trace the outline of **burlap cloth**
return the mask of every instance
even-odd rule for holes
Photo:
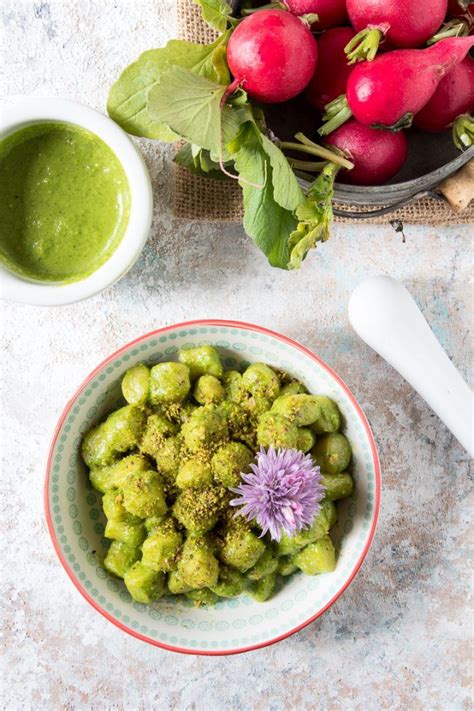
[[[174,214],[181,219],[196,220],[238,222],[242,220],[243,214],[241,191],[237,183],[216,181],[194,175],[182,167],[175,165],[173,199]],[[362,222],[383,223],[393,220],[414,224],[465,224],[474,222],[474,201],[462,212],[453,212],[446,202],[428,198],[423,198],[383,217],[357,220],[335,217],[335,222]],[[178,34],[181,39],[201,43],[211,43],[218,34],[202,20],[200,10],[191,0],[177,0],[177,12]],[[340,209],[362,213],[373,208],[363,208],[355,206],[334,205]]]

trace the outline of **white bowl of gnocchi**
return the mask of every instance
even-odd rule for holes
[[[220,320],[200,320],[155,330],[124,346],[101,363],[72,396],[61,415],[51,445],[45,485],[45,514],[53,545],[69,578],[91,606],[123,631],[155,646],[181,653],[215,655],[240,653],[275,643],[302,629],[328,610],[350,584],[363,563],[374,537],[380,505],[380,467],[375,441],[365,415],[343,380],[314,353],[287,337],[252,324]],[[257,518],[240,516],[235,497],[246,471],[258,475],[259,457],[269,453],[290,452],[317,477],[320,494],[313,519],[297,531],[284,530],[278,539]]]

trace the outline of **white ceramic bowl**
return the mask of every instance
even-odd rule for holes
[[[183,323],[154,331],[123,347],[100,364],[80,387],[65,407],[56,429],[50,451],[45,488],[45,507],[47,522],[55,549],[67,573],[81,593],[95,609],[123,630],[151,644],[178,652],[215,655],[243,652],[276,642],[296,632],[314,620],[332,605],[348,586],[361,566],[374,536],[380,501],[380,469],[375,442],[366,418],[354,397],[339,376],[307,348],[281,335],[253,325],[238,322],[209,320]],[[145,361],[151,364],[175,358],[178,348],[204,343],[216,345],[226,367],[238,367],[254,361],[263,361],[284,369],[304,382],[311,392],[326,394],[338,402],[345,419],[344,429],[353,446],[355,490],[353,495],[339,506],[339,521],[335,531],[335,539],[339,552],[337,567],[333,573],[311,577],[298,573],[287,579],[281,590],[267,603],[257,603],[247,596],[221,601],[212,608],[196,608],[191,602],[165,598],[150,606],[134,603],[122,582],[107,574],[100,565],[95,552],[104,553],[106,544],[103,538],[104,522],[99,494],[91,488],[79,451],[82,436],[88,429],[121,403],[120,380],[125,371],[137,362]]]
[[[113,254],[100,268],[83,280],[68,284],[59,284],[30,280],[12,272],[0,263],[1,296],[9,300],[38,305],[63,305],[87,298],[112,285],[128,271],[141,253],[149,233],[152,217],[153,201],[150,177],[143,159],[126,133],[114,122],[103,114],[77,102],[58,98],[25,98],[2,110],[0,117],[0,127],[2,138],[30,124],[48,121],[62,121],[77,125],[89,130],[103,140],[117,156],[128,178],[131,196],[130,217],[124,237]]]

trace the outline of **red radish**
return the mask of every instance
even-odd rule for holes
[[[438,29],[445,19],[447,8],[447,0],[347,0],[347,8],[351,24],[358,33],[357,38],[348,49],[348,54],[353,61],[364,59],[373,59],[377,51],[380,41],[385,37],[391,45],[397,48],[412,48],[422,46]]]
[[[312,30],[322,30],[342,24],[347,20],[346,0],[282,0],[292,14],[300,16],[308,14],[317,14],[319,18],[317,22],[312,24]]]
[[[468,55],[462,62],[452,69],[446,77],[442,79],[432,97],[419,113],[415,116],[414,123],[419,128],[428,132],[439,132],[445,130],[454,122],[457,117],[474,109],[474,61]]]
[[[354,164],[354,168],[349,171],[343,170],[339,173],[341,182],[359,185],[378,185],[387,182],[399,171],[407,158],[408,148],[407,140],[403,132],[393,132],[370,128],[359,123],[355,120],[351,119],[325,139],[326,144],[334,146],[343,151]]]
[[[447,38],[423,50],[398,50],[381,55],[371,62],[365,62],[355,67],[348,80],[347,89],[347,103],[355,118],[365,125],[398,129],[411,125],[412,119],[429,101],[443,77],[463,60],[469,50],[474,44],[474,37]]]
[[[295,16],[284,10],[271,9],[256,12],[242,20],[230,37],[227,48],[227,62],[234,78],[233,86],[242,86],[251,98],[268,103],[277,103],[287,101],[303,91],[315,71],[317,60],[317,44],[307,25]]]
[[[354,36],[354,31],[347,27],[338,27],[327,30],[318,40],[318,62],[317,69],[306,89],[306,96],[311,105],[319,111],[323,111],[326,105],[340,95],[345,93],[348,78],[353,69],[347,62],[347,58],[344,51],[345,46]]]

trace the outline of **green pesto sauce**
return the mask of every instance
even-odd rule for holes
[[[75,282],[91,274],[111,257],[125,234],[130,212],[130,192],[127,178],[120,162],[111,149],[99,138],[89,131],[72,124],[55,122],[35,124],[19,130],[0,141],[0,260],[11,270],[27,278],[50,282]]]

